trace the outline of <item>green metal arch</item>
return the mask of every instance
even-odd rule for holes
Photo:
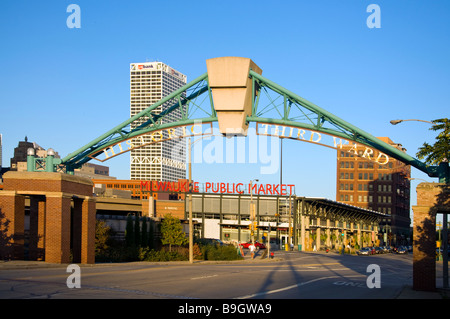
[[[248,122],[265,123],[288,126],[311,130],[346,139],[373,148],[406,164],[414,167],[433,177],[437,177],[437,167],[431,167],[388,144],[355,126],[343,120],[327,111],[255,72],[250,69],[249,76],[252,80],[253,90],[252,108],[251,115],[246,117]],[[158,130],[190,124],[200,121],[204,123],[218,121],[214,106],[211,89],[208,82],[208,74],[205,73],[141,112],[108,131],[84,146],[64,157],[61,161],[66,167],[69,172],[96,157],[102,149],[133,137]],[[180,120],[170,122],[166,118],[169,114],[179,109],[182,115]],[[173,103],[159,114],[155,109],[166,103]],[[267,101],[263,102],[262,94],[267,94]]]

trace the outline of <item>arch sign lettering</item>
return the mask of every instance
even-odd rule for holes
[[[157,130],[136,136],[135,137],[120,141],[99,150],[95,153],[88,156],[91,158],[103,162],[134,149],[140,148],[144,146],[153,144],[173,139],[178,139],[188,137],[203,136],[212,135],[213,130],[212,123],[197,123],[190,125],[186,125]]]
[[[389,156],[373,148],[358,143],[325,133],[292,126],[278,125],[256,122],[256,135],[291,139],[319,145],[347,152],[353,155],[365,158],[370,161],[383,165],[388,164],[390,160]],[[197,123],[189,125],[180,126],[158,130],[121,141],[106,147],[91,155],[89,157],[98,161],[103,162],[129,151],[148,145],[173,139],[211,135],[213,134],[213,127],[211,122],[207,123]]]
[[[258,122],[256,124],[256,134],[259,135],[268,136],[291,139],[319,145],[339,150],[339,149],[347,152],[353,155],[359,156],[382,165],[388,164],[390,159],[389,156],[377,150],[361,144],[335,136],[313,130],[309,130],[292,126],[277,125]]]

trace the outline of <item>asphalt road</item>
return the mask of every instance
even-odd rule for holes
[[[404,255],[387,254],[370,256],[359,256],[319,253],[291,252],[277,251],[275,260],[261,259],[258,255],[255,260],[247,260],[236,262],[197,262],[190,264],[186,262],[158,263],[139,262],[133,263],[82,265],[79,270],[80,277],[75,277],[76,272],[67,269],[67,265],[25,265],[10,268],[6,262],[0,268],[0,299],[175,299],[179,300],[212,299],[270,300],[277,299],[394,299],[404,286],[412,284],[412,254]],[[369,265],[375,265],[375,270],[368,269]]]

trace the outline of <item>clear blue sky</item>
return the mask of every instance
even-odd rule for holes
[[[371,1],[358,0],[326,1],[147,1],[59,0],[43,1],[3,0],[0,4],[0,132],[3,136],[3,166],[8,166],[14,148],[25,136],[45,148],[54,148],[62,157],[84,145],[129,117],[129,63],[159,60],[186,74],[189,81],[206,72],[205,59],[223,56],[249,57],[262,68],[264,76],[375,136],[387,136],[404,146],[413,157],[424,141],[432,143],[435,137],[425,122],[405,122],[393,127],[388,121],[395,119],[417,119],[430,120],[450,116],[450,2],[446,0],[427,1],[423,0]],[[283,143],[283,182],[295,184],[297,195],[335,199],[336,152],[331,149],[294,141]],[[279,182],[279,173],[261,175],[259,164],[205,164],[193,166],[194,180],[247,182],[258,177],[262,182],[273,183]],[[129,154],[104,163],[111,167],[111,175],[124,179],[129,179]],[[81,29],[69,29],[65,20],[71,14],[65,11],[72,2],[81,7]],[[381,11],[381,28],[368,29],[366,7],[372,3],[378,4]],[[423,173],[413,168],[412,177],[433,181]],[[415,187],[421,180],[414,180],[411,205],[415,205]]]

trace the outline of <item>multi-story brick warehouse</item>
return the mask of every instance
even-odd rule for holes
[[[370,161],[362,157],[362,153],[357,156],[348,151],[353,146],[349,145],[337,150],[337,173],[336,200],[340,202],[380,212],[390,216],[382,219],[380,226],[383,233],[383,239],[386,244],[402,244],[403,241],[410,236],[410,180],[411,172],[410,167],[397,160],[390,158],[389,162],[385,165],[381,165]],[[387,137],[378,137],[383,141],[405,152],[405,150],[401,145],[395,143]]]

